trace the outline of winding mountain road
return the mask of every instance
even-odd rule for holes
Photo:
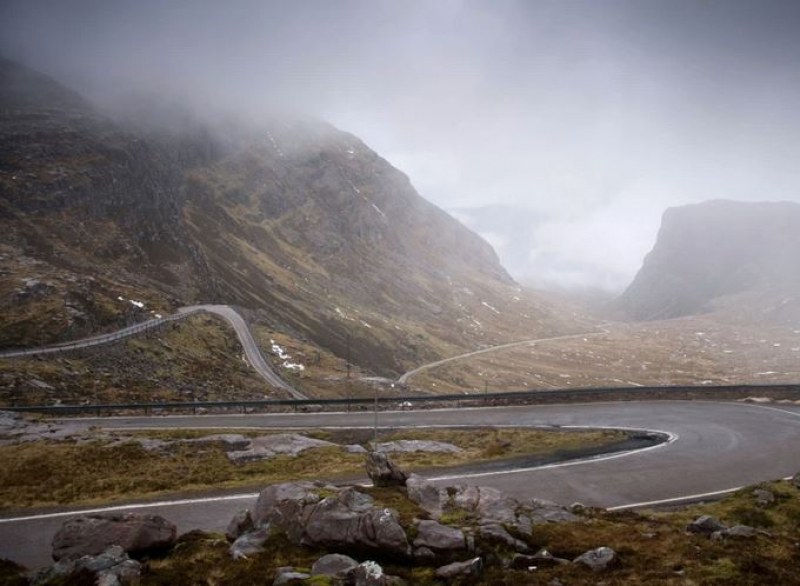
[[[800,406],[767,406],[737,403],[689,401],[666,401],[460,409],[380,413],[380,427],[413,427],[473,425],[633,428],[668,433],[670,441],[650,448],[534,468],[433,476],[439,484],[467,483],[494,486],[518,498],[543,498],[566,504],[574,502],[613,508],[630,508],[713,496],[751,483],[790,476],[800,470]],[[119,430],[178,428],[226,429],[231,428],[372,427],[373,413],[354,413],[233,415],[98,418],[83,420],[84,424]],[[49,541],[62,522],[76,511],[65,511],[32,516],[0,518],[0,555],[32,567],[48,564]],[[254,505],[255,493],[219,495],[197,499],[124,506],[124,510],[140,510],[160,514],[177,523],[181,532],[196,528],[222,530],[236,511]]]
[[[0,358],[9,358],[58,353],[108,344],[149,331],[166,323],[183,319],[200,312],[212,313],[221,317],[233,328],[242,346],[248,363],[268,384],[285,392],[295,399],[308,399],[305,395],[295,389],[273,371],[264,358],[246,323],[239,313],[232,306],[207,304],[181,307],[176,314],[146,321],[109,333],[44,347],[0,352]]]

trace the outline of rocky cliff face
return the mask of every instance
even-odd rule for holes
[[[254,319],[344,357],[351,350],[353,361],[377,373],[395,373],[412,364],[465,348],[562,331],[568,326],[539,301],[524,295],[508,276],[488,244],[416,193],[406,177],[353,136],[319,121],[276,119],[247,124],[237,120],[200,121],[189,116],[170,125],[113,120],[56,82],[8,61],[0,61],[0,294],[2,346],[33,345],[77,337],[196,302],[232,303],[250,311]]]
[[[723,305],[734,296],[740,299],[786,298],[800,292],[800,205],[788,202],[770,203],[749,203],[718,200],[666,210],[656,244],[630,286],[617,301],[617,306],[630,318],[639,320],[662,319],[704,312]]]

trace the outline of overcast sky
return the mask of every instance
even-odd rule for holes
[[[253,113],[284,102],[318,115],[355,134],[408,175],[421,194],[480,231],[496,247],[508,269],[520,280],[620,289],[630,281],[653,242],[665,207],[716,198],[800,201],[800,0],[554,0],[304,1],[6,0],[0,2],[0,52],[50,73],[90,96],[141,87]]]

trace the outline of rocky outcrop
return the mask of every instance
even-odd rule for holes
[[[235,463],[243,463],[270,458],[280,455],[296,456],[305,450],[323,447],[334,447],[338,445],[331,442],[316,439],[297,434],[275,434],[253,438],[241,449],[227,452],[227,458]]]
[[[472,559],[460,562],[454,562],[438,568],[435,573],[437,578],[446,579],[451,579],[460,576],[469,576],[476,577],[481,575],[483,571],[483,562],[480,556]]]
[[[375,451],[385,453],[413,453],[417,452],[436,453],[458,453],[463,450],[459,447],[449,443],[429,440],[395,440],[397,441],[378,443],[375,447]]]
[[[131,586],[139,583],[142,567],[139,562],[131,559],[120,546],[115,545],[96,556],[87,555],[74,559],[63,559],[52,566],[35,574],[30,581],[32,586],[56,584],[86,583],[80,580],[86,580],[87,575],[99,586]]]
[[[259,495],[253,516],[256,525],[271,524],[274,528],[283,532],[293,543],[317,547],[342,547],[354,551],[377,551],[389,556],[407,557],[411,552],[405,531],[399,522],[397,513],[390,509],[376,507],[371,496],[351,488],[340,488],[329,485],[310,483],[288,483],[268,487]]]
[[[52,542],[52,558],[57,560],[99,555],[111,546],[120,546],[125,553],[135,556],[170,549],[178,538],[176,526],[162,517],[154,515],[126,513],[124,514],[97,514],[83,515],[66,521],[55,535]]]
[[[367,454],[365,464],[367,473],[374,485],[379,487],[398,486],[404,486],[407,478],[407,474],[394,464],[387,455],[381,452],[372,451]]]

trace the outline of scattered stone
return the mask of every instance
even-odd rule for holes
[[[530,499],[529,506],[531,510],[529,515],[534,525],[552,523],[561,523],[578,521],[579,517],[575,514],[584,512],[585,508],[579,503],[575,503],[568,509],[550,501],[535,499]]]
[[[352,444],[350,445],[346,445],[342,448],[345,452],[353,454],[366,454],[367,450],[363,446],[356,444]]]
[[[521,553],[526,553],[529,549],[527,544],[515,538],[500,524],[492,524],[488,525],[483,525],[479,527],[479,535],[485,540],[506,545]]]
[[[289,571],[281,573],[279,572],[273,582],[273,586],[283,586],[290,583],[294,581],[304,581],[310,578],[312,576],[310,574],[293,571]]]
[[[574,559],[573,564],[580,564],[585,566],[594,571],[600,571],[608,569],[617,563],[618,559],[616,552],[612,549],[607,547],[602,547],[588,551]]]
[[[686,528],[689,532],[709,535],[717,531],[725,530],[727,527],[714,517],[708,515],[704,515],[699,517],[689,524]]]
[[[366,461],[366,471],[375,486],[379,487],[400,486],[404,486],[408,475],[404,472],[391,461],[386,454],[379,452],[372,451],[367,454]]]
[[[524,569],[537,568],[552,567],[569,564],[569,560],[555,557],[547,550],[543,548],[533,555],[515,554],[510,562],[511,569]]]
[[[421,520],[417,526],[418,531],[413,543],[415,548],[426,548],[436,553],[449,555],[466,549],[466,543],[464,534],[462,530],[452,527],[446,526],[432,520]]]
[[[730,528],[721,531],[720,533],[725,537],[748,538],[756,537],[755,536],[760,532],[753,527],[745,525],[737,525]]]
[[[753,495],[755,496],[756,502],[759,506],[769,506],[775,502],[775,498],[774,494],[770,491],[765,489],[758,488],[753,491]]]
[[[234,560],[246,559],[265,550],[264,546],[271,534],[269,525],[265,525],[256,530],[245,533],[238,537],[231,545],[229,549],[229,553]]]
[[[580,514],[585,512],[587,508],[585,505],[579,502],[573,502],[568,508],[569,512],[576,514]]]
[[[391,583],[395,583],[395,580],[385,574],[382,567],[377,563],[373,561],[366,561],[351,569],[347,574],[348,582],[354,586],[387,586]]]
[[[311,575],[343,576],[351,570],[359,565],[357,561],[350,557],[342,554],[328,554],[318,559],[312,566],[311,571]]]
[[[53,552],[53,559],[75,558],[87,555],[91,556],[100,554],[113,545],[118,545],[128,554],[137,555],[171,548],[175,543],[177,536],[176,526],[160,516],[131,513],[117,514],[86,514],[66,521],[55,535],[52,542]]]
[[[463,575],[470,576],[478,576],[482,573],[483,567],[483,563],[480,556],[470,560],[459,562],[455,562],[438,568],[435,573],[436,577],[446,579],[452,578]]]
[[[380,443],[376,445],[375,450],[384,453],[414,453],[418,452],[437,453],[458,453],[464,451],[460,448],[450,443],[428,440],[398,440],[390,442]]]
[[[242,463],[271,458],[277,455],[284,455],[295,456],[308,449],[334,446],[338,445],[331,442],[310,438],[297,434],[274,434],[276,435],[260,436],[252,439],[246,449],[226,452],[228,459],[235,463]]]
[[[243,534],[254,529],[254,525],[251,513],[248,509],[243,509],[236,513],[236,514],[231,520],[226,530],[226,537],[229,541],[233,542]]]
[[[440,518],[442,511],[442,502],[446,497],[446,493],[435,485],[422,477],[412,473],[406,480],[406,486],[408,498],[419,506],[435,519]]]
[[[141,573],[141,564],[137,561],[130,559],[120,546],[112,546],[97,556],[85,556],[75,559],[62,559],[49,568],[38,572],[31,579],[32,586],[36,586],[54,583],[71,583],[73,577],[88,574],[94,578],[94,583],[103,586],[126,586],[138,583]]]

